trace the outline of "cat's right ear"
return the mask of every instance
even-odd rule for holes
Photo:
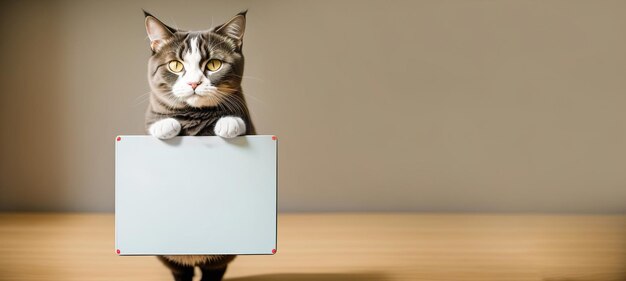
[[[164,24],[154,16],[144,10],[146,31],[150,40],[150,46],[153,52],[157,52],[173,35],[176,30]]]

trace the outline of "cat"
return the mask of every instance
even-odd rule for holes
[[[148,78],[151,91],[145,120],[147,132],[158,139],[169,139],[179,135],[190,136],[217,136],[225,138],[256,134],[242,90],[241,83],[244,67],[242,48],[247,11],[241,12],[225,23],[205,31],[185,31],[169,27],[145,10],[145,26],[150,42],[152,53],[148,65]],[[228,265],[235,257],[234,255],[176,255],[172,256],[158,256],[159,260],[171,270],[175,280],[192,280],[195,266],[201,269],[203,281],[218,281],[222,279]]]

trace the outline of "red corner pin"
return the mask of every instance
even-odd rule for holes
[[[121,137],[118,136],[116,139],[118,142],[121,141]]]
[[[272,249],[272,254],[275,254],[277,250],[276,249]]]
[[[120,254],[120,250],[118,248],[116,251],[117,254]]]
[[[272,140],[277,140],[277,137],[276,136],[272,136]]]

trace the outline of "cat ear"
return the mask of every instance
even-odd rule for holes
[[[246,15],[247,11],[243,11],[234,17],[226,23],[216,28],[215,32],[226,36],[236,40],[237,44],[241,47],[244,33],[245,29]]]
[[[145,23],[146,31],[150,40],[150,46],[152,50],[156,52],[167,40],[171,38],[176,30],[164,24],[159,20],[148,12],[144,11],[145,19]]]

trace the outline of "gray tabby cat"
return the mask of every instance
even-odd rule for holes
[[[179,135],[202,136],[219,136],[225,138],[232,138],[240,135],[256,133],[240,86],[244,68],[244,58],[242,52],[242,41],[244,33],[246,12],[240,13],[226,23],[206,31],[186,31],[175,29],[164,24],[149,13],[145,12],[145,24],[152,51],[148,66],[148,77],[151,90],[149,106],[146,115],[146,126],[149,133],[160,139],[168,139]],[[191,256],[161,256],[157,257],[172,271],[175,280],[192,280],[195,265],[201,269],[203,281],[213,280],[218,281],[222,279],[228,263],[234,259],[235,255]]]

